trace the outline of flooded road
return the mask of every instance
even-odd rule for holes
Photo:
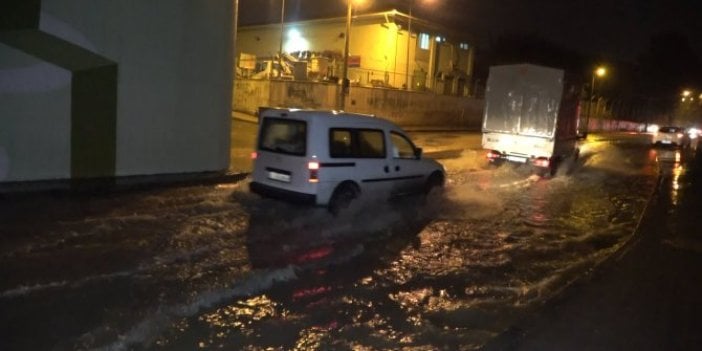
[[[313,350],[449,350],[476,349],[510,325],[516,318],[551,297],[613,253],[630,238],[655,187],[662,160],[676,155],[649,148],[650,135],[590,135],[577,162],[565,165],[553,179],[541,179],[518,167],[489,168],[484,162],[476,134],[416,133],[414,137],[428,156],[437,158],[447,168],[448,180],[444,194],[428,199],[402,199],[380,204],[364,204],[336,219],[322,209],[301,208],[249,194],[246,183],[67,197],[63,195],[8,196],[0,200],[0,220],[3,224],[0,246],[0,348],[4,350],[43,349],[152,350],[156,349]]]

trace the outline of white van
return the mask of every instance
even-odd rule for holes
[[[401,128],[386,120],[372,116],[332,111],[280,109],[262,109],[259,115],[259,130],[250,191],[263,196],[283,199],[295,202],[326,206],[335,214],[350,204],[355,198],[365,194],[386,197],[415,192],[427,192],[434,188],[443,186],[445,175],[443,166],[434,160],[422,158],[422,149],[415,146]]]

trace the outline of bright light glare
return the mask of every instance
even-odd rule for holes
[[[682,94],[683,97],[687,97],[691,95],[691,91],[689,90],[684,90]]]
[[[293,28],[288,31],[286,41],[284,45],[284,51],[289,53],[291,52],[308,51],[310,47],[308,40],[303,37],[299,30]]]
[[[362,9],[370,5],[370,2],[367,0],[348,0],[353,7],[353,8],[358,9]]]
[[[603,77],[606,73],[606,68],[602,67],[598,67],[595,72],[595,74],[599,77]]]
[[[649,126],[648,124],[647,131],[649,133],[657,133],[659,129],[659,126],[655,124],[650,124]]]

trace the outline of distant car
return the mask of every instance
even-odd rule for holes
[[[690,138],[688,134],[685,129],[681,127],[669,126],[661,127],[653,134],[652,143],[654,146],[659,145],[667,145],[679,147],[688,147],[690,144]]]
[[[434,160],[422,158],[422,152],[398,126],[386,120],[372,116],[333,111],[278,109],[262,109],[254,166],[250,188],[252,192],[264,196],[328,207],[329,211],[335,214],[349,206],[350,202],[364,194],[388,197],[408,193],[429,192],[435,187],[443,187],[445,175],[443,166]]]

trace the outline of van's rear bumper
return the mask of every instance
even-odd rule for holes
[[[272,198],[284,200],[296,203],[312,205],[316,204],[316,195],[312,194],[297,192],[274,187],[258,182],[251,182],[249,186],[251,191],[262,196]]]

